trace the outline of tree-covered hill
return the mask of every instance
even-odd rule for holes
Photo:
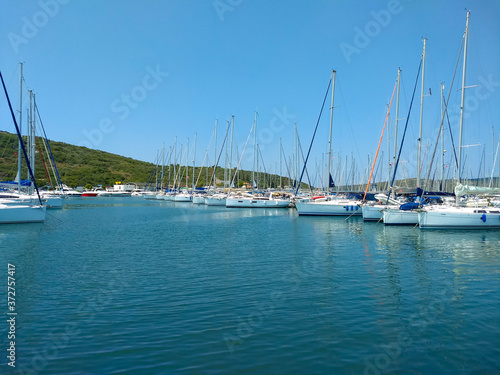
[[[96,186],[100,184],[105,185],[112,185],[117,181],[147,182],[150,173],[153,168],[153,164],[101,151],[54,141],[50,141],[50,145],[62,182],[73,187],[89,184]],[[17,135],[4,132],[0,132],[0,180],[13,180],[17,174],[18,156],[18,139]],[[42,186],[49,183],[45,168],[50,171],[50,165],[41,140],[37,138],[37,154],[35,168],[35,176],[38,184]],[[24,180],[28,176],[23,158],[22,177]]]
[[[49,141],[53,155],[62,183],[72,187],[90,185],[95,186],[99,185],[111,186],[117,182],[125,183],[129,182],[142,183],[151,182],[153,186],[161,168],[153,164],[106,152],[68,144],[63,142]],[[18,135],[0,131],[0,181],[14,180],[17,172],[18,158]],[[41,139],[37,138],[36,146],[37,154],[35,166],[35,176],[39,186],[50,185],[50,181],[45,170],[50,171],[50,165]],[[260,188],[279,187],[279,176],[264,173],[260,173],[256,176]],[[213,171],[213,167],[203,168],[200,174],[200,167],[195,168],[195,181],[198,180],[197,186],[207,186],[211,178]],[[252,171],[240,171],[234,185],[241,185],[252,182]],[[164,185],[168,184],[169,174],[171,184],[173,184],[173,165],[164,167]],[[223,168],[217,167],[216,177],[220,185],[229,180],[229,171],[225,177]],[[186,186],[186,167],[176,165],[176,171],[182,181],[181,186]],[[27,171],[23,157],[22,168],[22,179],[27,179]],[[189,173],[188,186],[192,184],[193,174],[192,167],[189,167]],[[289,184],[288,179],[282,178],[282,184]]]

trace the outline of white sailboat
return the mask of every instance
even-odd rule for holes
[[[329,197],[312,200],[299,200],[295,202],[295,204],[298,214],[302,216],[362,216],[362,200],[357,200],[337,197],[335,196],[327,196]]]
[[[413,209],[406,210],[399,208],[388,208],[383,211],[383,221],[385,225],[414,225],[418,224],[418,212]],[[417,190],[420,186],[421,145],[422,136],[423,114],[424,86],[425,70],[426,44],[427,38],[424,38],[423,42],[422,65],[421,97],[420,110],[420,122],[418,144],[417,167]],[[417,203],[423,203],[420,197],[416,197]]]
[[[231,208],[288,208],[291,203],[289,198],[277,193],[270,192],[265,194],[243,194],[231,196],[226,199],[226,207]]]
[[[464,114],[465,92],[466,68],[470,11],[468,11],[464,36],[464,50],[461,98],[460,129],[459,127],[458,183],[455,189],[456,201],[454,205],[444,206],[426,207],[419,211],[419,226],[423,229],[500,229],[500,208],[490,206],[484,207],[475,207],[467,206],[465,202],[461,202],[460,197],[467,194],[494,196],[500,194],[500,189],[496,188],[492,188],[468,186],[461,184],[462,151],[462,139]]]
[[[299,216],[359,216],[363,213],[361,207],[362,201],[358,199],[351,199],[348,194],[344,196],[330,195],[324,196],[326,197],[315,199],[302,199],[296,200],[295,205],[297,212]],[[328,146],[328,167],[327,174],[329,180],[331,173],[331,151],[333,118],[334,96],[336,71],[333,69],[331,78],[332,84],[330,119],[330,126]]]
[[[211,194],[204,197],[204,201],[207,206],[226,206],[227,193],[215,193]]]
[[[0,204],[0,224],[42,222],[45,220],[46,211],[46,207],[42,204],[42,200],[38,194],[38,188],[36,184],[34,176],[26,151],[24,144],[22,141],[21,132],[17,124],[2,74],[0,73],[0,77],[9,108],[16,130],[22,151],[28,168],[29,176],[38,196],[38,204],[34,205],[10,205]]]

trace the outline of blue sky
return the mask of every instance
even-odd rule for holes
[[[425,87],[424,111],[423,140],[426,163],[432,150],[440,120],[440,82],[444,82],[447,96],[458,54],[466,18],[466,9],[471,9],[467,85],[466,95],[469,99],[463,144],[482,144],[469,148],[469,171],[475,178],[484,151],[486,175],[491,173],[493,147],[497,147],[500,119],[500,3],[496,0],[474,1],[449,0],[437,1],[312,1],[217,0],[213,1],[42,0],[21,2],[7,1],[0,2],[0,67],[17,110],[19,62],[23,61],[25,82],[35,92],[48,137],[55,140],[89,147],[152,162],[163,143],[169,148],[177,137],[178,147],[189,139],[191,151],[197,133],[196,165],[201,165],[217,117],[219,126],[218,145],[222,143],[224,126],[235,115],[234,150],[241,152],[254,118],[254,111],[258,112],[258,140],[267,171],[274,171],[279,161],[279,138],[288,158],[294,153],[294,126],[296,122],[304,154],[308,148],[332,70],[336,70],[333,150],[336,162],[355,159],[360,178],[375,153],[399,66],[402,70],[400,118],[406,117],[425,37],[427,41]],[[415,176],[420,103],[420,81],[402,155],[406,176]],[[323,154],[327,152],[330,99],[329,95],[312,150],[310,168],[321,164]],[[457,143],[461,72],[461,64],[451,94],[449,108],[454,136]],[[1,130],[14,131],[3,98],[0,105]],[[251,141],[243,159],[243,169],[252,168]],[[384,138],[381,150],[387,160],[387,142]],[[394,127],[395,105],[394,99],[390,127]],[[451,150],[447,133],[446,148]],[[401,130],[406,120],[399,120]],[[208,157],[213,164],[212,149]]]

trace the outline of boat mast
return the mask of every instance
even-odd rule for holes
[[[228,177],[229,175],[229,180],[231,180],[232,170],[232,165],[233,147],[233,141],[234,123],[234,115],[232,115],[231,126],[231,142],[230,146],[229,165],[229,170]],[[229,186],[229,189],[231,189],[231,186]]]
[[[444,121],[444,106],[443,108],[444,100],[444,85],[442,81],[441,84],[441,127],[440,131],[441,135],[441,191],[444,191],[444,156],[445,152],[444,147],[444,125],[443,127]]]
[[[33,94],[32,90],[28,90],[29,94],[29,107],[27,110],[27,153],[28,161],[30,164],[34,175],[33,150],[33,115],[32,111],[33,105]],[[30,179],[29,171],[27,171],[27,179]],[[31,194],[31,184],[28,192]]]
[[[252,173],[252,190],[254,193],[255,189],[255,178],[256,160],[257,152],[256,147],[257,143],[256,139],[257,129],[257,111],[255,111],[254,124],[254,149],[253,153],[254,153]]]
[[[225,145],[225,154],[224,173],[224,181],[223,183],[224,187],[224,191],[226,190],[227,186],[227,180],[228,180],[227,176],[228,162],[228,142],[226,142]],[[228,120],[226,125],[227,131],[226,129],[226,134],[230,127],[230,124]]]
[[[176,152],[177,146],[177,136],[175,137],[174,146],[174,169],[173,173],[174,175],[174,179],[173,184],[174,190],[176,189],[177,179],[176,169],[177,161],[177,150]]]
[[[35,154],[36,138],[35,131],[36,121],[36,117],[34,112],[35,102],[35,93],[32,93],[32,103],[30,100],[31,122],[31,158],[30,162],[32,166],[33,175],[35,175]],[[34,188],[30,186],[30,194],[34,194]]]
[[[28,160],[31,164],[31,111],[31,106],[32,94],[31,90],[28,90],[29,104],[27,109],[26,107],[27,114],[26,119],[27,123],[26,140],[26,149]],[[27,177],[29,180],[29,172],[27,172]]]
[[[464,43],[463,73],[462,79],[461,98],[460,118],[459,135],[459,146],[458,153],[459,151],[458,160],[458,172],[457,174],[458,178],[457,183],[460,184],[461,182],[462,153],[462,142],[463,128],[464,112],[465,92],[466,70],[467,51],[468,41],[468,34],[469,20],[470,10],[467,13],[466,25],[464,37],[465,40]],[[456,200],[457,206],[461,198],[457,195]]]
[[[162,149],[162,167],[160,176],[160,190],[163,191],[164,172],[165,156],[165,145],[163,142]]]
[[[417,167],[417,179],[416,188],[420,187],[420,180],[421,158],[421,148],[422,136],[423,114],[424,88],[425,66],[425,61],[426,43],[427,39],[424,37],[423,43],[422,66],[422,71],[421,92],[420,115],[420,122],[419,133],[418,144]]]
[[[400,85],[400,81],[401,69],[399,66],[398,70],[397,81],[397,87],[396,108],[396,113],[395,126],[394,145],[395,143],[394,149],[394,153],[392,166],[393,168],[396,164],[396,160],[398,152],[398,131],[399,111],[399,107]],[[388,183],[389,185],[390,175],[389,177]]]
[[[193,177],[192,184],[192,191],[194,195],[195,185],[195,166],[196,152],[197,134],[198,133],[195,133],[194,148],[193,166],[193,174],[192,179]]]
[[[331,157],[332,149],[331,145],[332,141],[332,133],[333,119],[334,97],[335,80],[336,72],[335,70],[332,70],[332,95],[331,99],[330,118],[329,140],[328,143],[328,171],[326,179],[327,179],[328,183],[327,182],[328,189],[327,191],[329,195],[330,191],[330,183],[331,169],[331,165],[332,155]]]
[[[295,122],[294,126],[295,142],[294,165],[294,172],[293,170],[294,176],[295,184],[298,184],[299,177],[298,154],[298,143],[297,126]],[[297,185],[297,189],[299,188]]]
[[[215,123],[214,136],[215,134],[214,140],[215,138],[214,147],[214,169],[213,173],[214,179],[214,192],[216,192],[216,175],[217,157],[217,128],[218,120],[216,117]]]
[[[280,152],[279,150],[280,156],[279,173],[280,177],[279,182],[280,180],[280,189],[282,189],[282,151],[281,153],[282,148],[281,137],[280,138]]]
[[[499,135],[499,140],[497,146],[496,152],[494,156],[493,164],[492,169],[491,176],[489,184],[488,188],[489,187],[493,187],[493,182],[494,172],[496,164],[496,161],[498,156],[500,145],[500,132]]]
[[[20,78],[19,107],[19,128],[21,135],[22,133],[22,102],[23,80],[23,64],[24,63],[20,62]],[[22,145],[21,147],[22,138],[19,139],[18,150],[18,170],[17,174],[18,184],[18,194],[22,193],[21,192],[21,165]]]
[[[171,183],[170,185],[171,179],[171,166],[172,150],[172,146],[169,146],[169,158],[168,163],[169,169],[168,167],[169,172],[169,176],[168,180],[167,189],[170,190]]]
[[[186,194],[188,191],[188,184],[189,172],[188,168],[189,168],[188,164],[189,152],[189,138],[187,138],[187,142],[186,157],[186,167],[185,171],[186,175]]]

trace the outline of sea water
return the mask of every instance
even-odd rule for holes
[[[232,209],[132,198],[95,198],[68,198],[62,210],[48,210],[45,224],[5,225],[0,226],[0,279],[5,281],[0,293],[0,312],[5,316],[0,325],[1,373],[40,374],[288,374],[455,374],[500,373],[500,231],[424,231],[411,227],[388,227],[375,223],[364,223],[360,217],[298,217],[294,209]],[[15,368],[8,365],[9,333],[7,294],[8,264],[15,265],[16,295]]]

